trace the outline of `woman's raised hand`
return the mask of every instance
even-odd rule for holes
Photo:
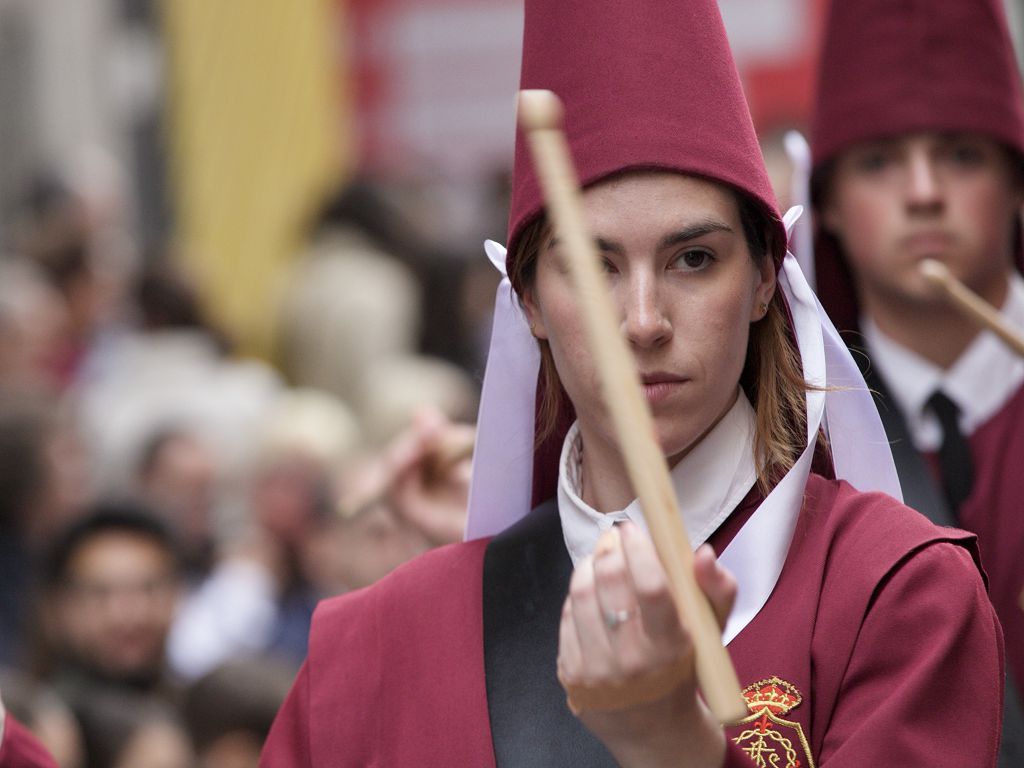
[[[603,741],[622,766],[720,766],[725,755],[724,732],[697,695],[693,642],[680,619],[664,573],[651,540],[638,527],[628,523],[610,529],[599,541],[594,554],[577,564],[562,612],[557,673],[568,694],[570,704],[587,728]],[[697,583],[708,598],[722,627],[736,597],[735,579],[718,565],[711,547],[705,544],[695,553],[694,566]]]

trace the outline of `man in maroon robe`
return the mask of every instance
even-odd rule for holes
[[[846,482],[811,473],[786,513],[794,526],[784,538],[780,567],[761,604],[726,646],[743,686],[748,716],[724,729],[724,766],[994,766],[998,748],[1004,659],[999,625],[986,594],[973,535],[935,526],[888,495],[860,492]],[[611,752],[570,710],[556,674],[560,618],[574,567],[565,489],[571,486],[572,433],[561,423],[552,442],[564,452],[537,451],[533,475],[537,507],[496,535],[431,551],[367,589],[322,603],[314,618],[307,659],[269,735],[260,764],[266,768],[349,766],[615,766]],[[715,3],[710,0],[574,3],[527,0],[522,86],[552,89],[565,100],[567,137],[584,187],[631,170],[654,168],[712,180],[738,191],[738,198],[770,215],[769,251],[778,270],[783,263],[785,237]],[[767,495],[751,480],[711,511],[708,543],[723,556],[762,521],[779,484]],[[691,492],[730,476],[730,453],[751,456],[749,438],[720,435],[726,416],[672,470],[674,481],[688,472]],[[516,241],[542,212],[539,191],[520,143],[511,215],[508,274],[515,275]],[[770,525],[762,545],[752,547],[750,560],[769,560]],[[722,440],[699,467],[689,463],[710,440]],[[739,563],[734,568],[758,573],[759,562]],[[693,764],[693,755],[679,753],[677,765]],[[757,587],[739,575],[740,591]],[[477,451],[486,437],[482,418]],[[493,505],[505,502],[496,488]]]
[[[1009,324],[1024,329],[1024,281],[1018,271],[1022,263],[1020,210],[1024,195],[1024,103],[1016,61],[999,0],[915,0],[903,3],[865,0],[858,3],[834,3],[827,23],[812,132],[818,289],[821,300],[851,346],[862,350],[866,374],[881,399],[880,406],[908,503],[940,524],[960,526],[977,533],[992,600],[1003,625],[1011,680],[1018,692],[1024,689],[1024,534],[1020,500],[1024,494],[1024,360],[945,301],[920,274],[919,263],[927,257],[942,262],[960,280],[1000,310]],[[1008,710],[1005,750],[1008,765],[1024,765],[1024,724],[1016,707]]]

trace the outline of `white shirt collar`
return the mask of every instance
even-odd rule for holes
[[[704,542],[724,521],[751,489],[757,477],[753,449],[755,413],[742,389],[734,405],[711,431],[672,469],[670,474],[685,526],[694,549]],[[582,444],[578,424],[573,424],[566,437],[560,459],[558,489],[558,506],[566,545],[574,565],[592,552],[600,535],[617,521],[629,520],[647,529],[638,500],[631,502],[625,509],[601,514],[585,503],[581,497]]]
[[[940,389],[960,407],[960,425],[965,434],[970,434],[999,410],[1024,382],[1024,360],[1011,350],[990,331],[980,333],[949,369],[944,370],[887,337],[869,317],[862,316],[861,326],[873,364],[883,377],[904,417],[912,440],[920,451],[935,451],[941,445],[942,431],[937,418],[924,404],[936,389]],[[1001,311],[1004,318],[1014,326],[1024,329],[1024,278],[1015,272],[1010,277],[1008,294]]]

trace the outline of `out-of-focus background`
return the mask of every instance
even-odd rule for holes
[[[416,553],[461,537],[474,421],[498,277],[483,255],[483,239],[504,240],[522,19],[519,0],[0,0],[0,689],[6,707],[39,734],[65,768],[254,767],[261,742],[304,654],[311,612],[319,599],[367,585]],[[814,52],[827,0],[719,0],[782,208],[797,199],[784,136],[806,124],[813,86]],[[1007,0],[1014,35],[1022,30],[1024,0]]]

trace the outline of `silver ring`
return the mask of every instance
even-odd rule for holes
[[[609,611],[604,614],[604,620],[606,625],[610,630],[614,630],[627,621],[633,616],[634,610],[623,609],[616,611]]]

